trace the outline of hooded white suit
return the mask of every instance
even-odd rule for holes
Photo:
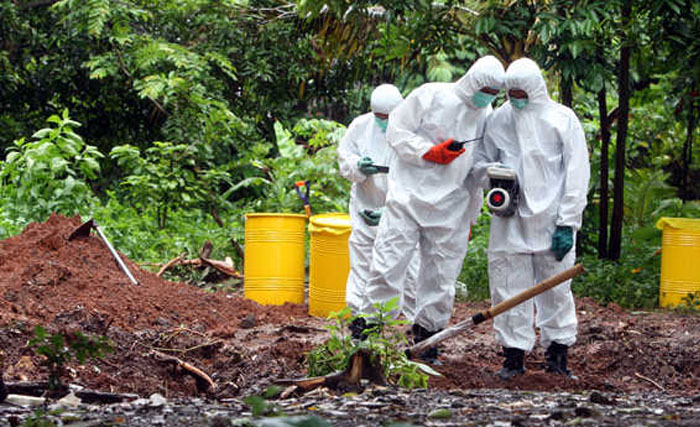
[[[376,165],[389,165],[394,154],[393,149],[386,143],[386,133],[377,123],[374,113],[389,114],[404,98],[394,85],[384,84],[379,86],[371,93],[371,112],[361,115],[353,120],[338,147],[338,158],[340,175],[353,182],[349,207],[352,230],[349,240],[350,268],[346,290],[346,302],[354,314],[359,313],[365,294],[366,285],[369,279],[372,251],[378,227],[367,225],[358,212],[366,209],[375,210],[385,205],[387,189],[387,174],[380,173],[366,176],[358,167],[358,161],[364,157],[370,157]],[[418,257],[414,256],[414,261],[410,264],[406,279],[410,284],[406,286],[404,297],[406,301],[402,310],[408,319],[412,319],[415,311],[415,279],[418,273]]]
[[[557,261],[554,254],[550,249],[556,226],[569,226],[575,231],[580,229],[590,175],[588,153],[584,133],[577,118],[572,110],[550,99],[539,67],[530,59],[524,58],[515,61],[507,68],[505,82],[506,90],[521,89],[528,94],[528,105],[518,110],[508,101],[495,111],[489,120],[483,141],[476,149],[474,173],[485,186],[485,168],[491,164],[499,163],[515,170],[520,188],[518,208],[512,217],[492,216],[489,243],[489,275],[492,304],[496,304],[574,265],[575,249],[571,248],[562,261]],[[534,305],[537,309],[536,323],[541,332],[541,345],[546,348],[553,341],[570,347],[576,340],[577,322],[573,297],[568,281],[518,306],[493,319],[498,341],[502,346],[531,351],[536,340],[533,325]]]
[[[450,318],[454,301],[455,285],[467,248],[469,229],[481,206],[482,200],[481,193],[474,195],[476,188],[468,188],[466,180],[472,165],[473,144],[466,144],[464,153],[448,164],[440,164],[425,160],[422,156],[434,146],[450,138],[460,141],[476,138],[482,135],[485,120],[492,111],[491,106],[478,109],[470,98],[484,86],[499,88],[503,85],[504,70],[499,61],[493,57],[484,57],[475,62],[464,77],[454,83],[427,83],[416,89],[391,113],[387,133],[388,141],[397,154],[391,165],[386,206],[380,222],[372,262],[372,271],[362,312],[373,312],[372,303],[383,303],[402,295],[404,286],[403,277],[417,243],[420,255],[420,270],[417,282],[417,310],[414,322],[429,331],[436,331],[445,327]]]

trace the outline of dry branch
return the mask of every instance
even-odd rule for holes
[[[188,260],[184,259],[185,253],[169,261],[160,269],[156,275],[160,277],[166,271],[170,268],[176,265],[184,265],[205,266],[213,268],[226,275],[239,279],[243,279],[243,275],[230,263],[223,261],[210,259],[209,256],[212,250],[212,242],[206,241],[200,253],[199,258]]]
[[[174,265],[179,263],[183,260],[186,253],[182,252],[184,253],[181,254],[177,257],[167,262],[156,274],[156,275],[160,277],[167,270]]]
[[[187,372],[194,377],[197,382],[198,389],[202,391],[214,390],[216,389],[216,385],[208,375],[201,370],[190,364],[174,356],[168,355],[152,349],[152,354],[160,361],[173,363],[183,368]]]
[[[243,275],[228,264],[223,261],[208,259],[203,257],[199,257],[202,263],[211,267],[227,275],[235,278],[242,279]]]
[[[657,382],[652,379],[642,375],[640,373],[636,372],[635,371],[635,376],[649,382],[655,386],[660,390],[664,392],[666,392],[666,389]]]
[[[199,258],[203,264],[211,267],[229,276],[237,278],[242,279],[243,277],[240,272],[235,270],[234,266],[222,261],[210,259],[209,257],[213,249],[213,247],[210,241],[206,241],[201,249]]]

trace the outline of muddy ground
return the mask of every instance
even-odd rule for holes
[[[0,341],[6,382],[46,379],[46,373],[39,358],[26,345],[37,323],[52,331],[79,331],[108,336],[116,345],[114,353],[97,362],[86,366],[70,365],[68,382],[92,389],[112,392],[133,393],[146,397],[157,392],[169,399],[195,397],[210,399],[235,399],[262,392],[277,379],[305,376],[304,354],[327,337],[326,320],[307,315],[307,305],[262,306],[243,298],[242,291],[209,293],[183,283],[167,281],[123,258],[141,285],[133,286],[117,266],[106,247],[97,237],[70,241],[66,238],[82,219],[53,215],[44,223],[30,224],[22,234],[0,242]],[[439,365],[433,367],[444,375],[430,379],[430,389],[436,393],[454,390],[500,390],[581,393],[596,390],[613,395],[658,393],[691,400],[700,393],[700,317],[669,312],[630,312],[613,305],[603,307],[588,299],[578,299],[579,339],[570,352],[569,365],[581,379],[577,382],[542,373],[543,350],[537,347],[526,359],[527,373],[515,381],[503,382],[492,375],[502,364],[490,325],[486,324],[443,345]],[[177,357],[208,373],[217,386],[214,392],[200,393],[194,378],[154,357],[153,349]],[[486,307],[487,303],[457,302],[453,320],[458,321]]]

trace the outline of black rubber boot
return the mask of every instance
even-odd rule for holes
[[[364,332],[367,326],[364,318],[355,318],[349,325],[348,327],[351,333],[353,339],[362,341],[366,339],[367,335]]]
[[[513,348],[503,347],[503,354],[505,357],[502,370],[498,371],[496,375],[503,380],[509,380],[518,375],[524,374],[525,370],[524,363],[524,350]]]
[[[564,375],[573,380],[579,379],[567,368],[568,348],[567,346],[554,342],[552,342],[545,353],[545,365],[544,367],[547,372]]]
[[[367,339],[370,330],[376,327],[376,324],[368,322],[363,318],[355,318],[349,325],[348,327],[351,333],[352,339],[363,341]]]
[[[429,331],[425,328],[418,324],[413,324],[412,328],[412,332],[414,337],[414,344],[418,343],[425,340],[438,333],[441,330],[433,331]],[[433,364],[437,364],[437,359],[439,355],[439,351],[436,345],[428,348],[419,354],[419,358],[424,361]]]

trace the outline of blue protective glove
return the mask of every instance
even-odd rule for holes
[[[379,171],[375,165],[374,167],[373,160],[369,157],[364,157],[359,160],[357,164],[360,171],[364,174],[369,176],[378,173]]]
[[[564,257],[571,249],[573,246],[573,228],[566,226],[557,226],[556,230],[552,238],[552,242],[551,249],[554,253],[557,260],[561,261]]]
[[[359,212],[361,216],[367,225],[372,226],[378,226],[382,213],[382,208],[374,210],[364,209]]]

